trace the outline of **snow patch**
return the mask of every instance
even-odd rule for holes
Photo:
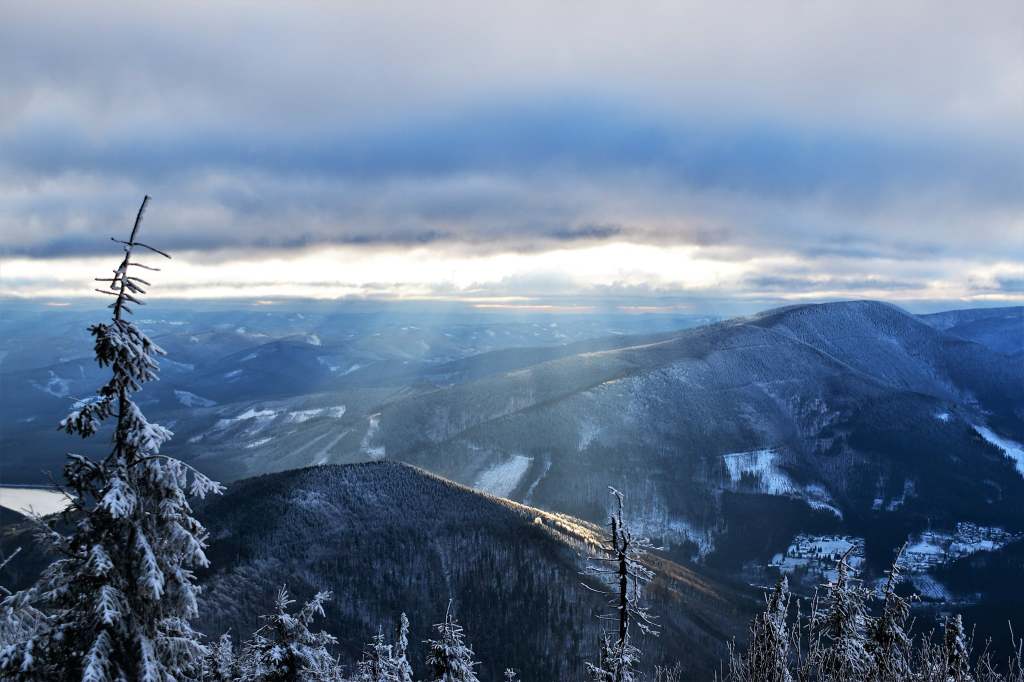
[[[810,484],[803,486],[796,483],[777,464],[778,452],[771,447],[757,450],[724,454],[722,458],[732,489],[746,489],[752,487],[758,492],[769,495],[793,497],[802,500],[811,508],[829,512],[842,519],[842,512],[833,504],[829,491],[819,484]]]
[[[973,425],[975,431],[991,444],[1002,450],[1005,455],[1014,461],[1016,467],[1021,476],[1024,476],[1024,445],[998,435],[988,428],[983,426]]]
[[[286,421],[290,423],[302,423],[319,416],[326,416],[335,418],[339,418],[345,414],[347,408],[343,405],[340,406],[317,408],[302,410],[292,411],[287,414]]]
[[[70,503],[67,497],[59,491],[51,489],[26,487],[0,487],[0,506],[25,514],[32,512],[42,515],[54,514],[64,510]]]
[[[238,370],[234,370],[224,374],[223,377],[229,380],[234,379],[240,376],[243,372],[243,370],[239,369]]]
[[[188,391],[180,390],[174,390],[174,394],[180,404],[186,407],[211,407],[217,404],[215,401],[204,398]]]
[[[62,398],[69,396],[70,384],[68,380],[57,375],[51,370],[49,373],[49,378],[45,384],[40,384],[34,380],[30,383],[36,388],[55,397]]]
[[[782,471],[776,466],[777,452],[773,449],[762,449],[753,451],[725,454],[722,458],[730,478],[730,482],[734,484],[740,483],[744,475],[756,477],[759,481],[758,486],[760,491],[772,495],[785,495],[795,493],[797,488],[786,473]]]
[[[946,587],[930,575],[924,574],[916,574],[910,576],[910,582],[915,592],[923,599],[927,600],[945,602],[952,601],[953,596]]]
[[[383,459],[386,454],[384,445],[375,446],[371,446],[372,439],[374,438],[379,430],[380,416],[380,412],[369,416],[367,431],[361,442],[361,450],[370,458],[376,460]]]
[[[269,437],[265,437],[251,442],[245,445],[245,448],[249,449],[253,449],[264,445],[273,439]]]
[[[277,411],[268,409],[264,410],[258,410],[251,408],[234,418],[225,418],[218,420],[214,426],[214,430],[221,430],[227,428],[235,423],[252,420],[256,420],[257,426],[254,432],[260,430],[281,413]]]
[[[240,362],[247,362],[255,359],[258,357],[258,353],[254,352],[249,354],[245,357],[240,360]]]
[[[320,338],[315,334],[310,334],[306,336],[306,342],[311,345],[316,346],[321,346],[322,344]]]
[[[508,497],[519,484],[534,459],[521,455],[511,455],[509,459],[490,468],[479,475],[473,487],[493,495],[501,497]]]
[[[579,431],[578,450],[582,452],[596,439],[600,432],[600,428],[597,424],[585,420],[580,423]]]
[[[951,417],[949,412],[940,412],[934,414],[933,417],[937,420],[943,422],[949,422]]]

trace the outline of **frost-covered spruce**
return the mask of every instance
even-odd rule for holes
[[[821,680],[844,682],[869,679],[874,664],[868,650],[867,634],[870,624],[870,618],[865,601],[867,596],[866,591],[850,574],[851,568],[848,562],[849,551],[837,561],[837,579],[826,586],[826,600],[823,608],[812,614],[813,626],[824,640],[819,648],[820,656],[817,664]]]
[[[463,629],[456,621],[451,612],[451,603],[445,615],[445,621],[434,626],[437,633],[437,639],[425,641],[429,648],[426,661],[431,679],[435,682],[478,682],[474,668],[479,664],[473,660],[474,653],[471,646],[465,641]]]
[[[149,197],[144,198],[128,241],[121,242],[125,255],[111,277],[98,279],[109,286],[99,291],[113,296],[111,321],[91,326],[97,363],[111,369],[111,377],[94,398],[80,401],[59,426],[65,431],[85,437],[94,435],[106,419],[115,421],[111,453],[100,462],[72,454],[64,468],[65,488],[74,501],[65,517],[74,521],[74,530],[66,535],[51,529],[43,535],[58,556],[32,589],[4,600],[4,612],[27,600],[46,617],[22,639],[7,644],[0,653],[0,675],[28,679],[104,681],[129,680],[160,682],[198,677],[205,648],[189,623],[197,614],[197,593],[193,569],[208,565],[204,552],[206,532],[193,515],[187,498],[221,491],[220,486],[178,460],[159,454],[160,447],[173,435],[167,429],[149,422],[131,396],[158,375],[156,356],[164,352],[128,319],[132,306],[141,305],[146,282],[137,276],[136,250],[143,248],[167,256],[135,240]]]
[[[630,682],[638,677],[635,668],[639,664],[640,652],[631,642],[631,627],[645,634],[657,636],[657,628],[651,615],[643,603],[643,589],[655,575],[641,560],[653,547],[648,539],[634,534],[624,519],[624,495],[616,489],[608,488],[616,503],[609,524],[610,532],[599,553],[589,558],[591,563],[588,573],[612,584],[611,588],[605,591],[610,597],[609,605],[613,608],[613,613],[602,617],[616,623],[617,631],[613,637],[603,639],[598,663],[588,663],[588,670],[593,680],[608,680],[612,682]]]
[[[386,643],[383,632],[379,631],[365,648],[363,658],[358,664],[357,682],[395,682],[399,681],[397,660],[395,657],[392,645]]]
[[[950,682],[968,682],[973,680],[970,663],[971,649],[960,613],[947,618],[944,623],[943,647],[944,651],[944,678]]]
[[[286,587],[282,587],[277,596],[274,613],[262,617],[264,623],[243,646],[241,665],[242,671],[241,680],[256,682],[298,681],[309,682],[325,682],[342,679],[336,661],[327,648],[336,643],[336,638],[323,631],[314,633],[309,630],[315,618],[324,616],[323,604],[331,598],[330,592],[319,592],[296,613],[291,613],[289,609],[294,602],[289,596]]]
[[[401,613],[394,655],[398,682],[413,682],[413,672],[410,664],[408,660],[409,632],[409,621],[405,613]]]
[[[218,640],[216,644],[212,645],[207,659],[202,679],[206,682],[232,682],[240,678],[241,673],[238,661],[234,651],[230,634],[224,632]]]
[[[730,647],[729,671],[727,679],[731,682],[788,682],[794,678],[789,670],[790,644],[792,637],[787,621],[790,601],[790,595],[787,577],[783,576],[778,579],[776,586],[767,598],[765,611],[754,618],[750,626],[750,638],[745,654],[740,655]]]
[[[875,679],[885,682],[906,680],[912,678],[912,667],[913,647],[912,638],[907,630],[910,613],[910,606],[906,599],[897,594],[896,589],[901,580],[899,561],[903,551],[901,548],[891,568],[883,590],[881,613],[869,625],[868,647],[874,662],[874,673]]]

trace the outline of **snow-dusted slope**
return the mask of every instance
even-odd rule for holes
[[[420,642],[451,599],[481,662],[481,679],[498,679],[514,650],[514,662],[524,679],[549,680],[583,679],[583,661],[594,654],[602,624],[592,616],[603,608],[604,598],[581,585],[581,558],[599,530],[590,524],[484,495],[407,466],[385,463],[318,467],[255,478],[232,485],[224,497],[214,499],[200,511],[213,539],[209,553],[213,568],[203,578],[205,603],[203,618],[207,632],[248,632],[283,581],[301,598],[314,589],[333,589],[337,598],[327,606],[326,627],[338,635],[346,658],[357,659],[364,643],[382,625],[387,631],[403,609],[412,620],[413,641]],[[682,660],[694,678],[707,679],[729,635],[740,630],[751,598],[670,562],[659,562],[652,611],[663,619],[665,635],[643,643],[649,663],[666,656]],[[421,672],[423,648],[415,646],[413,664]]]
[[[948,336],[895,306],[870,301],[791,307],[599,351],[576,354],[390,403],[382,409],[375,440],[393,458],[407,460],[471,485],[485,485],[517,455],[532,460],[515,485],[532,503],[601,521],[602,510],[592,507],[593,491],[612,483],[648,501],[646,530],[683,555],[713,553],[735,565],[784,550],[802,526],[818,524],[839,532],[846,521],[877,513],[879,530],[896,519],[930,518],[939,525],[997,517],[1024,528],[1024,514],[1011,500],[1024,493],[1024,484],[1009,460],[985,445],[969,425],[983,415],[1009,436],[1024,429],[1024,371],[983,346]],[[744,542],[744,532],[770,518],[756,543]]]

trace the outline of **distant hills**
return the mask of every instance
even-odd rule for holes
[[[1012,307],[956,310],[920,316],[924,321],[938,329],[965,339],[975,341],[1002,353],[1024,359],[1024,307]]]
[[[159,322],[169,354],[158,389],[147,392],[147,412],[176,431],[168,450],[225,481],[316,464],[401,460],[495,495],[595,522],[604,520],[606,485],[621,487],[636,506],[633,516],[676,562],[694,562],[754,584],[770,583],[779,569],[797,566],[793,582],[808,589],[821,580],[826,561],[806,560],[799,547],[859,546],[866,575],[878,576],[900,545],[937,532],[942,552],[959,543],[958,524],[973,524],[984,537],[1006,538],[1007,545],[969,546],[971,562],[1016,551],[1024,522],[1024,368],[1019,349],[1023,308],[969,310],[918,316],[874,300],[788,306],[730,320],[677,319],[675,330],[661,322],[537,317],[509,324],[385,320],[290,314],[225,313]],[[29,472],[56,466],[72,443],[39,418],[99,383],[80,360],[62,364],[15,371],[4,361],[0,392],[11,407],[0,441],[12,456],[5,472]],[[942,571],[967,559],[958,549],[913,577],[931,599],[982,604],[988,592]]]

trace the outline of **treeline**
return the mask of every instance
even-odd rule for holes
[[[811,600],[806,616],[791,595],[784,575],[766,598],[766,609],[750,623],[748,645],[743,649],[731,648],[723,676],[724,682],[794,682],[799,681],[850,682],[1024,682],[1024,643],[1010,632],[1011,651],[1005,661],[997,661],[987,647],[975,653],[973,633],[966,630],[960,615],[946,615],[941,631],[915,635],[909,600],[896,592],[901,579],[898,556],[881,591],[867,589],[856,577],[848,562],[849,551],[837,561],[836,578]]]

